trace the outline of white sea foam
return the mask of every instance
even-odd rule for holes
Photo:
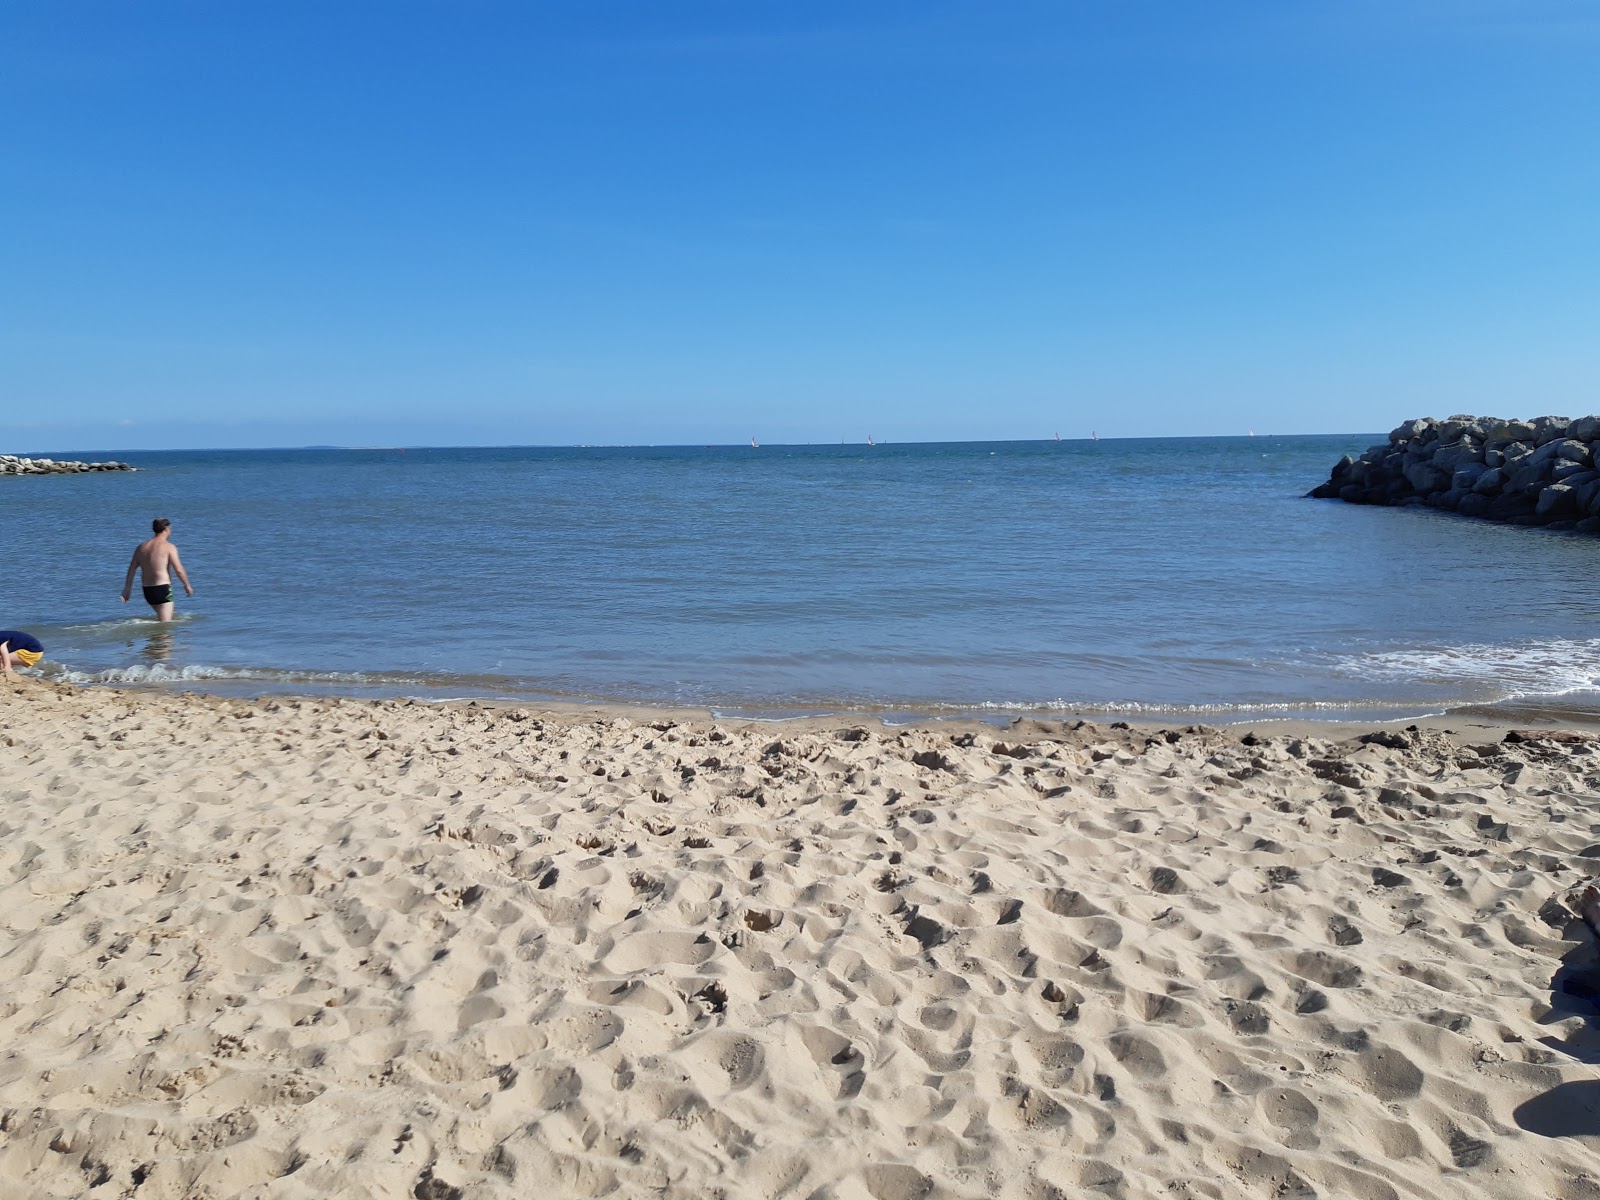
[[[173,667],[157,663],[89,671],[60,668],[48,673],[53,679],[76,684],[164,685],[213,681],[260,682],[278,684],[302,683],[327,685],[380,686],[413,681],[353,672],[307,672],[254,668],[237,668],[195,664]]]
[[[1475,692],[1491,692],[1494,699],[1516,699],[1535,696],[1559,696],[1600,687],[1600,639],[1530,641],[1521,645],[1473,644],[1440,648],[1424,648],[1349,656],[1342,661],[1347,670],[1364,678],[1392,680],[1404,679],[1445,687],[1468,688]]]
[[[1377,721],[1410,720],[1443,714],[1449,706],[1419,702],[1406,703],[1388,699],[1305,701],[1267,699],[1253,702],[1177,703],[1153,703],[1130,701],[981,702],[969,704],[948,703],[899,706],[896,711],[932,714],[941,718],[971,716],[986,720],[1001,717],[1034,715],[1053,720],[1071,716],[1094,720],[1120,718],[1208,722],[1225,725],[1281,720],[1343,721],[1348,720]]]
[[[1342,711],[1380,707],[1392,702],[1377,699],[1367,700],[1305,701],[1264,699],[1259,701],[1173,704],[1131,701],[1096,701],[1059,699],[1045,702],[1003,702],[989,701],[970,704],[943,703],[925,706],[934,711],[955,710],[967,711],[1042,712],[1080,712],[1167,715],[1205,715],[1272,710],[1319,711]]]
[[[1436,714],[1458,706],[1556,697],[1600,689],[1600,638],[1596,639],[1552,639],[1519,645],[1479,644],[1330,656],[1307,668],[1309,676],[1360,681],[1359,695],[1321,699],[1260,695],[1240,700],[1188,703],[1058,697],[1050,700],[898,701],[827,700],[812,696],[807,702],[710,701],[713,712],[777,720],[820,713],[917,714],[937,717],[1023,715],[1186,719],[1228,723],[1290,718],[1382,720]],[[47,659],[44,674],[73,684],[216,687],[228,691],[255,686],[267,691],[305,688],[439,699],[446,695],[624,703],[651,702],[631,695],[573,694],[553,687],[530,688],[526,680],[486,676],[469,677],[390,672],[315,671],[194,664],[178,666],[149,662],[99,670],[75,669]],[[707,699],[679,697],[678,702],[700,707]],[[1277,675],[1294,674],[1293,665],[1284,663]]]

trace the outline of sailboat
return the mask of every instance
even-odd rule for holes
[[[867,444],[870,446],[876,445],[871,435],[869,433],[867,440]]]
[[[1098,441],[1097,433],[1092,430],[1091,433],[1091,441]]]
[[[1054,440],[1058,442],[1061,440],[1058,430],[1054,435]]]
[[[752,448],[759,448],[758,442],[753,435],[751,438],[751,444]]]

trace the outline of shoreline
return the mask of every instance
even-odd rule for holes
[[[32,680],[3,686],[6,839],[0,839],[0,1168],[28,1200],[113,1184],[108,1193],[519,1197],[542,1185],[574,1194],[1034,1200],[1064,1186],[1130,1197],[1240,1198],[1292,1192],[1405,1199],[1567,1194],[1600,1150],[1600,1011],[1565,982],[1600,980],[1594,942],[1570,908],[1600,853],[1600,737],[1512,739],[1491,723],[1260,730],[1027,720],[890,727],[842,716],[760,724],[699,713],[273,696],[250,700],[145,689],[80,688]]]
[[[381,694],[348,681],[330,682],[323,688],[307,687],[304,681],[285,680],[275,687],[257,679],[133,680],[61,679],[46,676],[37,680],[52,687],[214,697],[235,700],[346,700],[359,703],[398,702],[437,707],[469,705],[518,708],[548,714],[696,719],[778,725],[809,722],[879,723],[888,728],[963,724],[1000,729],[1018,722],[1117,724],[1156,728],[1202,725],[1228,729],[1261,728],[1300,735],[1335,729],[1367,730],[1415,724],[1425,729],[1442,729],[1452,724],[1501,731],[1517,726],[1563,726],[1600,730],[1600,687],[1538,697],[1514,697],[1492,702],[1466,702],[1438,709],[1387,702],[1313,702],[1245,707],[1194,705],[1163,709],[1153,705],[1110,707],[965,707],[958,705],[884,704],[817,711],[823,707],[787,703],[769,708],[739,705],[684,705],[592,697],[563,699],[538,696]],[[1567,696],[1597,696],[1596,703],[1566,703]],[[1298,706],[1330,715],[1312,716],[1292,711]],[[1395,715],[1374,716],[1374,710],[1405,709]]]

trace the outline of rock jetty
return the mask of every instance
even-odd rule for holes
[[[1460,415],[1441,421],[1429,417],[1405,422],[1390,433],[1387,442],[1370,448],[1354,460],[1345,455],[1333,468],[1330,479],[1307,494],[1316,498],[1336,498],[1352,503],[1440,508],[1468,516],[1513,523],[1600,532],[1600,415],[1572,419],[1553,415],[1518,421]]]
[[[0,475],[32,475],[116,471],[132,471],[136,469],[129,464],[115,461],[95,462],[59,461],[46,458],[30,458],[7,455],[0,455]]]

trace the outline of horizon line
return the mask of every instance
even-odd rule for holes
[[[848,446],[877,449],[892,446],[1069,444],[1120,441],[1249,440],[1332,437],[1388,437],[1382,431],[1322,431],[1309,433],[1269,433],[1106,436],[1102,437],[974,439],[910,439],[894,441],[822,441],[761,443],[753,447],[744,441],[726,442],[663,442],[639,443],[579,442],[545,443],[429,443],[377,445],[315,443],[291,445],[88,448],[28,452],[0,450],[0,455],[34,458],[53,454],[174,453],[298,451],[369,452],[397,452],[417,450],[468,449],[740,449],[750,450]]]

